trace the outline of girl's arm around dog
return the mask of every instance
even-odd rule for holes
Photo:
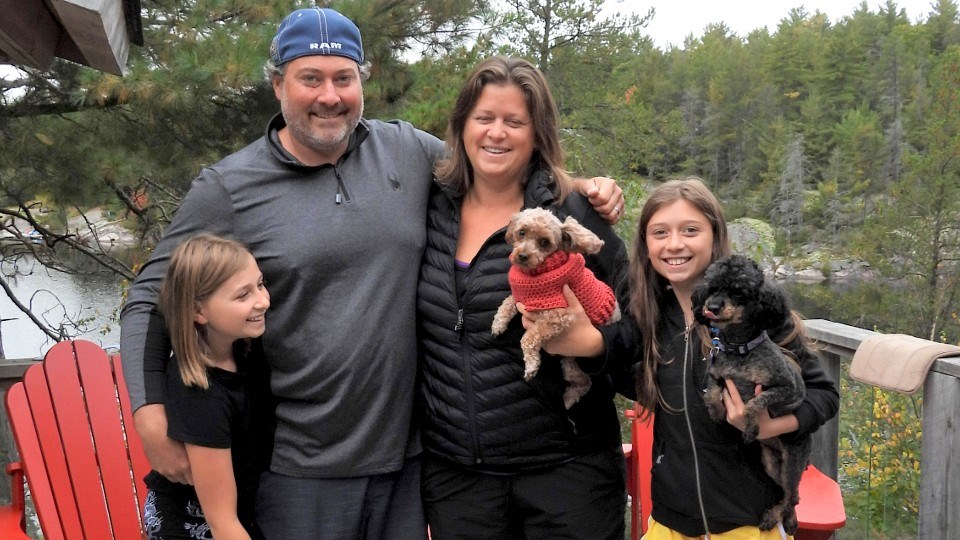
[[[800,422],[794,414],[789,413],[774,417],[771,417],[769,410],[762,410],[756,418],[759,429],[757,439],[765,439],[797,432]],[[726,390],[722,393],[723,405],[726,410],[726,422],[743,432],[746,428],[746,409],[744,401],[733,379],[725,379]],[[760,385],[757,385],[756,394],[760,394],[761,390]]]
[[[781,345],[793,354],[801,368],[807,394],[800,406],[792,412],[796,417],[799,425],[795,432],[786,434],[780,438],[788,440],[794,437],[802,437],[812,433],[838,413],[839,409],[839,394],[836,383],[823,368],[820,357],[810,346],[807,337],[793,336],[793,340]],[[801,323],[799,318],[792,318],[783,327],[770,333],[774,341],[779,343],[783,339],[793,334],[794,324]],[[783,411],[771,410],[771,416],[777,416]]]

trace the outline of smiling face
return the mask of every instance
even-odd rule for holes
[[[645,239],[649,254],[650,262],[656,272],[668,280],[671,285],[679,293],[689,293],[711,263],[714,237],[712,228],[706,216],[685,199],[679,199],[674,202],[660,207],[651,217],[645,231]]]
[[[487,84],[482,90],[479,98],[467,117],[463,133],[464,148],[473,169],[475,182],[497,182],[510,181],[523,182],[534,151],[535,133],[523,92],[517,85]]]
[[[349,138],[358,124],[364,109],[361,79],[358,64],[351,59],[339,56],[310,55],[294,59],[287,64],[283,76],[274,77],[273,84],[276,98],[280,101],[282,113],[287,125],[280,133],[280,139],[285,149],[306,165],[316,165],[336,162],[346,149]]]
[[[262,274],[253,256],[247,254],[247,261],[243,268],[225,281],[210,295],[196,303],[196,312],[193,319],[197,324],[205,326],[205,335],[207,343],[213,353],[222,353],[230,350],[234,341],[243,338],[253,338],[261,336],[265,329],[265,314],[270,305],[270,297],[265,287]]]

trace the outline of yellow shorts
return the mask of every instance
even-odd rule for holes
[[[767,531],[761,531],[757,526],[745,526],[722,533],[709,534],[709,540],[793,540],[792,536],[787,535],[783,530],[782,525],[778,524],[777,528]],[[641,540],[705,540],[707,536],[693,537],[685,536],[658,523],[653,518],[649,518],[648,530]]]

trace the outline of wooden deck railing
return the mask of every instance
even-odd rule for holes
[[[950,357],[936,360],[927,375],[923,388],[920,497],[918,540],[960,539],[960,448],[960,357]],[[808,334],[824,348],[822,355],[832,375],[839,381],[841,363],[850,361],[860,343],[875,334],[874,332],[826,320],[807,320]],[[820,453],[814,455],[814,461],[818,466],[823,465],[822,471],[836,473],[838,454],[838,418],[818,432]]]
[[[960,448],[960,356],[936,360],[927,376],[923,390],[920,505],[918,535],[919,540],[960,539]],[[840,380],[842,364],[850,361],[860,343],[876,333],[870,331],[826,320],[817,319],[806,321],[809,335],[820,344],[825,367],[835,380]],[[813,461],[820,470],[834,478],[838,477],[839,419],[835,418],[817,432]],[[29,360],[2,360],[0,364],[0,402],[9,386],[21,378],[27,367],[35,361]],[[4,408],[0,405],[0,467],[17,458]],[[0,473],[0,503],[9,502],[9,478]]]

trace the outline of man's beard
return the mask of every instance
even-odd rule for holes
[[[363,113],[364,103],[361,96],[359,107],[346,116],[337,117],[344,122],[342,126],[335,130],[331,128],[317,129],[311,124],[309,111],[298,111],[294,114],[288,108],[286,102],[281,102],[281,111],[292,137],[302,145],[320,154],[327,154],[341,149],[356,128]]]

